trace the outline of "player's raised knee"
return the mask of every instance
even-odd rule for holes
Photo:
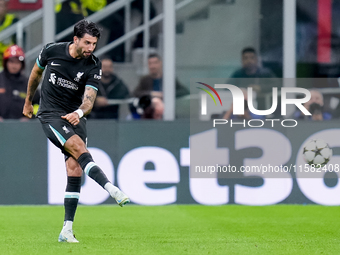
[[[80,155],[86,152],[87,152],[86,146],[85,144],[78,135],[75,135],[73,136],[67,140],[64,146],[66,151],[70,153],[71,155],[77,159]]]

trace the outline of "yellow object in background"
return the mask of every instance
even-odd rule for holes
[[[33,107],[33,114],[36,115],[37,115],[37,113],[39,109],[39,104],[34,104]]]

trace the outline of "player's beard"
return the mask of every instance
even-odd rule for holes
[[[84,50],[80,47],[76,49],[77,55],[81,57],[82,58],[87,58],[91,55],[85,55],[85,51],[82,51]]]

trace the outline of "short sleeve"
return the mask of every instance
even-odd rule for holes
[[[36,60],[37,66],[38,64],[39,68],[44,69],[47,64],[47,51],[48,45],[45,45],[42,49],[40,53],[39,54],[39,55]]]
[[[101,79],[102,72],[101,67],[101,63],[99,62],[94,68],[93,67],[89,73],[88,78],[86,82],[86,86],[89,86],[93,88],[98,91],[99,83]]]

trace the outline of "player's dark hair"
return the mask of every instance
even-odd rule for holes
[[[151,53],[148,55],[148,59],[153,58],[159,58],[157,59],[161,60],[161,58],[159,54],[155,53]]]
[[[257,55],[257,53],[255,49],[256,48],[251,47],[247,47],[242,50],[242,55],[246,53],[255,53],[253,54]]]
[[[82,37],[86,34],[88,34],[91,36],[96,37],[99,39],[101,35],[101,32],[98,26],[93,22],[83,19],[76,23],[74,27],[74,36],[76,36],[79,38],[84,38]]]

